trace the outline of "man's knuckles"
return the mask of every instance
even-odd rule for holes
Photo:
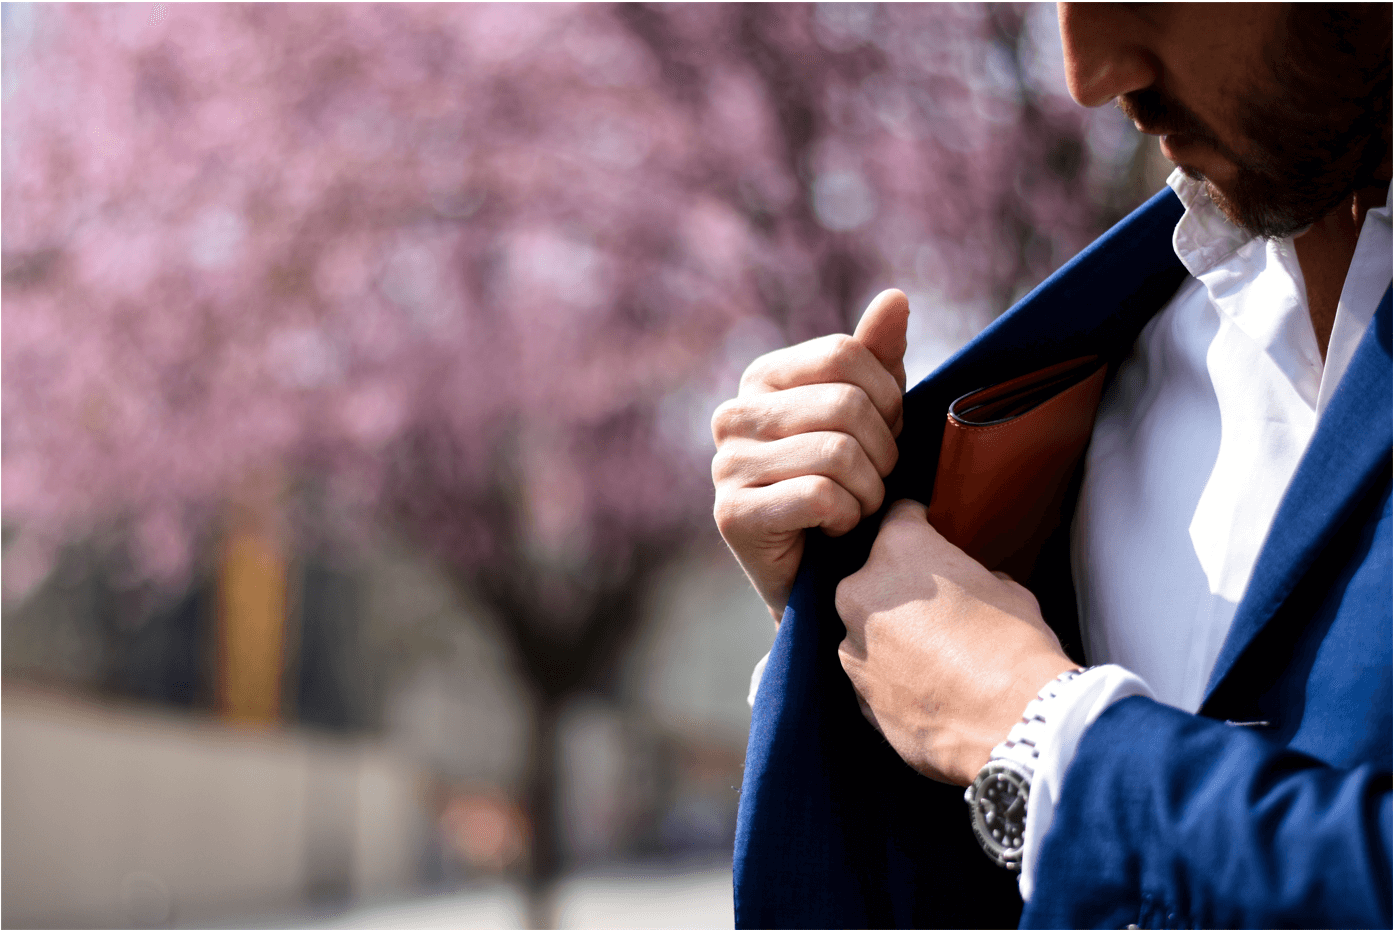
[[[724,402],[717,407],[711,418],[711,429],[715,443],[720,448],[723,442],[730,438],[750,435],[752,418],[749,397],[738,396]]]
[[[839,660],[845,672],[853,682],[857,690],[862,668],[866,660],[865,646],[854,629],[839,643],[838,650]]]
[[[1016,599],[1031,604],[1033,608],[1037,608],[1038,604],[1036,596],[1026,587],[1004,572],[995,571],[991,573],[1002,581],[1010,595]]]
[[[876,415],[876,409],[862,388],[854,384],[846,382],[833,382],[820,386],[825,396],[825,406],[832,422],[851,424],[871,415]]]
[[[881,479],[858,440],[845,433],[825,431],[798,435],[773,443],[734,439],[723,443],[713,457],[711,468],[713,481],[719,492],[726,486],[759,488],[810,475],[819,475],[833,480],[858,498],[863,516],[874,512],[880,505],[885,493]]]
[[[715,409],[711,422],[714,440],[719,447],[725,442],[732,439],[753,439],[770,442],[797,433],[797,418],[791,417],[788,402],[781,400],[782,393],[752,394],[741,395],[724,402]]]
[[[739,391],[741,395],[775,392],[802,385],[825,383],[851,383],[867,391],[879,413],[888,424],[899,420],[901,411],[901,388],[895,378],[866,346],[851,336],[839,333],[821,337],[761,356],[750,364],[742,375]]]
[[[927,566],[925,559],[935,556],[940,546],[948,546],[931,528],[923,517],[917,515],[918,509],[923,515],[923,508],[913,502],[899,501],[890,507],[879,529],[868,566],[875,564],[882,568],[888,568],[909,557]]]
[[[820,344],[823,361],[821,369],[841,375],[851,375],[864,365],[868,359],[876,361],[875,357],[865,345],[853,337],[845,334],[835,333],[817,340]]]
[[[816,366],[817,382],[849,383],[862,388],[883,420],[889,424],[898,420],[901,414],[902,402],[900,387],[868,348],[855,338],[844,334],[833,334],[813,341],[818,351]]]
[[[885,477],[895,465],[899,452],[867,394],[854,384],[830,383],[796,388],[776,394],[742,396],[725,402],[714,411],[711,423],[713,436],[719,454],[729,446],[735,449],[743,439],[767,444],[805,434],[832,433],[847,437],[837,441],[850,446],[829,451],[845,465],[854,464],[846,460],[866,457],[879,477]]]
[[[742,537],[754,518],[758,516],[740,494],[719,490],[715,498],[713,512],[714,520],[723,538],[731,543]]]
[[[866,622],[867,616],[866,606],[869,583],[868,568],[864,568],[842,579],[835,588],[835,609],[845,626],[850,632],[860,630]]]
[[[867,458],[860,444],[851,436],[845,433],[829,431],[817,434],[818,438],[816,447],[817,463],[814,470],[830,477],[845,476],[853,476],[863,465]]]
[[[865,391],[857,385],[841,382],[819,386],[826,395],[827,420],[831,428],[853,435],[860,434],[869,438],[863,449],[880,477],[886,477],[898,461],[899,451],[888,428],[883,432],[881,415]]]
[[[792,367],[792,363],[797,362],[801,352],[805,350],[806,343],[773,351],[758,357],[749,364],[742,374],[738,388],[738,395],[744,395],[754,392],[763,392],[775,389],[770,382],[775,375]]]
[[[810,519],[809,526],[821,526],[831,535],[842,535],[852,530],[861,520],[862,508],[857,499],[840,484],[827,476],[816,474],[790,480],[796,487],[796,493]]]
[[[719,489],[725,483],[745,484],[742,480],[747,474],[747,464],[750,457],[750,452],[742,441],[730,441],[722,444],[712,458],[711,471],[714,483]]]

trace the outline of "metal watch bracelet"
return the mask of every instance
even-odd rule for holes
[[[1063,673],[1047,683],[1027,706],[1021,718],[1010,731],[1006,740],[994,748],[988,761],[965,791],[965,801],[970,806],[971,821],[976,837],[988,856],[1001,866],[1012,871],[1020,871],[1024,839],[1027,803],[1039,753],[1037,746],[1045,732],[1046,720],[1042,713],[1048,701],[1055,697],[1064,684],[1083,674],[1084,669],[1076,668]]]

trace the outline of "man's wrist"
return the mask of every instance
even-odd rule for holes
[[[1012,695],[1003,699],[1001,705],[1005,713],[1015,713],[1014,717],[1001,719],[990,738],[994,742],[985,746],[980,744],[978,757],[967,761],[960,784],[968,784],[977,774],[981,768],[991,760],[994,749],[1008,739],[1011,731],[1019,723],[1022,709],[1038,699],[1043,690],[1070,672],[1083,672],[1082,667],[1065,656],[1061,655],[1035,665],[1036,671],[1022,676],[1021,681],[1030,683],[1015,689]]]
[[[1085,670],[1073,665],[1047,682],[1028,703],[1005,739],[990,752],[989,762],[983,766],[965,793],[975,834],[987,854],[998,864],[1012,871],[1020,871],[1024,848],[1027,808],[1038,757],[1038,744],[1045,739],[1047,722],[1043,712],[1057,694]]]
[[[1005,737],[990,753],[990,759],[1010,759],[1018,762],[1034,773],[1037,766],[1038,746],[1045,735],[1046,718],[1043,713],[1073,680],[1089,670],[1073,663],[1069,667],[1048,680],[1026,704],[1019,719],[1014,724]]]

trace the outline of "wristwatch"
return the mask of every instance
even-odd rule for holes
[[[1002,867],[1015,872],[1021,869],[1028,798],[1038,755],[1037,744],[1045,729],[1046,719],[1041,712],[1045,703],[1056,695],[1063,684],[1081,675],[1084,670],[1078,668],[1067,671],[1048,683],[1028,705],[1020,721],[1013,727],[1005,741],[994,748],[987,763],[966,790],[964,797],[970,808],[972,825],[978,841],[990,858]]]

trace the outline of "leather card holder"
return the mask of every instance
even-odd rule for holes
[[[1002,383],[965,394],[950,404],[928,515],[931,524],[950,541],[990,569],[1005,571],[1019,582],[1026,583],[1043,545],[1060,523],[1065,495],[1090,439],[1106,373],[1106,364],[1094,355],[1060,363]]]

